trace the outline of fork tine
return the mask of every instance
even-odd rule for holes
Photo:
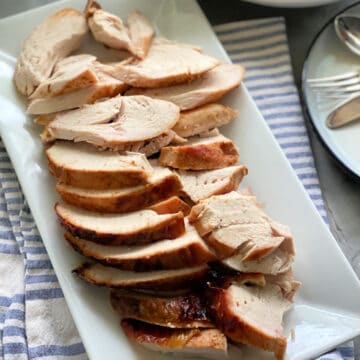
[[[337,81],[317,82],[313,83],[309,83],[309,86],[312,88],[317,88],[336,87],[342,87],[351,85],[355,85],[360,83],[360,78],[354,77],[353,78],[349,78],[345,80]]]
[[[359,77],[359,72],[350,72],[344,74],[327,77],[319,78],[313,78],[307,79],[307,81],[309,84],[314,83],[319,83],[333,81],[339,81],[346,80],[346,79]]]
[[[340,93],[347,94],[351,94],[351,93],[360,91],[360,84],[354,84],[356,85],[352,85],[345,87],[338,87],[340,88],[335,87],[331,87],[313,88],[312,90],[317,93],[321,93],[319,92],[326,93],[337,93],[342,94]]]

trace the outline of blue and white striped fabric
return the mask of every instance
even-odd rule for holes
[[[0,140],[0,360],[53,359],[79,360],[87,357],[64,300],[62,293],[42,242],[20,188],[4,146]],[[284,22],[281,18],[227,24],[216,27],[216,31],[234,62],[242,62],[247,68],[246,83],[274,134],[323,217],[326,218],[326,214],[299,103],[298,95],[293,80],[288,52]],[[354,359],[353,348],[350,343],[320,358],[324,360]]]

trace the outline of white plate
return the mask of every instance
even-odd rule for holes
[[[328,114],[338,102],[334,100],[319,100],[315,97],[313,92],[306,83],[306,78],[315,78],[335,75],[356,70],[360,71],[360,57],[355,55],[337,38],[332,21],[330,21],[319,34],[311,47],[304,67],[303,76],[303,91],[305,100],[308,110],[309,116],[318,134],[332,154],[348,169],[356,176],[360,178],[360,122],[350,124],[341,128],[332,130],[327,127],[325,122]],[[360,14],[360,3],[354,6],[345,10],[346,11],[356,12]]]
[[[296,242],[297,256],[294,268],[296,277],[302,281],[303,285],[296,298],[296,303],[285,319],[285,330],[287,335],[294,328],[296,335],[294,341],[289,340],[286,359],[308,359],[360,334],[360,284],[350,266],[301,185],[245,88],[241,87],[226,98],[226,102],[240,111],[239,120],[224,130],[239,146],[242,161],[249,166],[249,175],[245,183],[251,186],[261,202],[265,202],[267,211],[273,218],[291,226]],[[119,326],[119,321],[110,309],[107,291],[88,285],[72,275],[71,270],[80,262],[80,257],[65,244],[62,230],[57,222],[53,209],[57,196],[54,188],[55,182],[48,173],[47,167],[37,129],[26,115],[24,102],[17,95],[11,79],[16,56],[21,42],[36,24],[47,15],[62,7],[71,5],[80,8],[84,5],[82,0],[75,0],[56,3],[0,21],[0,34],[12,34],[2,39],[0,58],[0,106],[2,110],[0,128],[3,140],[8,151],[60,282],[68,304],[90,358],[100,360],[122,359],[160,359],[160,355],[135,346],[124,337]],[[123,16],[133,9],[140,9],[154,21],[160,33],[170,38],[203,46],[205,52],[225,61],[230,61],[195,1],[154,0],[150,2],[145,0],[121,1],[101,0],[103,7]],[[245,359],[258,359],[268,357],[244,347]],[[229,359],[239,359],[239,353],[235,349]]]
[[[246,1],[262,5],[277,7],[284,7],[295,8],[310,7],[323,5],[335,2],[340,0],[246,0]]]

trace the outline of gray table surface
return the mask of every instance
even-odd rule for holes
[[[286,20],[288,39],[296,83],[300,90],[301,84],[301,73],[305,57],[312,40],[322,27],[324,23],[338,12],[350,5],[359,2],[358,0],[343,0],[326,6],[302,9],[288,9],[258,6],[238,0],[228,0],[224,1],[214,0],[198,0],[200,5],[212,24],[218,24],[232,21],[277,16],[284,16]],[[328,211],[331,230],[358,276],[360,276],[360,182],[353,179],[344,172],[323,146],[310,126],[307,126],[326,206]],[[0,18],[8,16],[34,7],[43,5],[56,0],[0,0]],[[355,349],[356,359],[360,359],[360,340],[357,338]]]

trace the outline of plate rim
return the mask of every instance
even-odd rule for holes
[[[323,24],[312,40],[306,52],[301,75],[301,92],[304,105],[303,107],[305,118],[308,124],[310,124],[320,142],[334,161],[339,168],[348,176],[352,179],[360,183],[360,170],[358,174],[358,172],[348,166],[339,158],[337,154],[326,141],[315,124],[315,119],[311,116],[306,89],[306,81],[308,70],[310,53],[317,42],[319,38],[322,34],[334,21],[335,17],[347,11],[352,8],[360,5],[360,1],[357,2],[346,7],[339,11]]]

